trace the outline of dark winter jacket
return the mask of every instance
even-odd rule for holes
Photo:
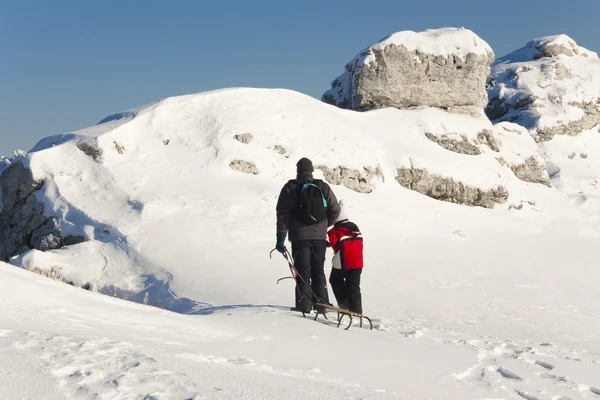
[[[328,246],[333,248],[334,252],[332,263],[333,268],[346,270],[353,269],[363,269],[363,239],[360,231],[356,224],[347,220],[343,220],[336,223],[328,232]]]
[[[306,225],[299,221],[295,216],[296,211],[299,206],[299,199],[300,183],[296,180],[292,180],[284,185],[279,196],[276,208],[277,222],[277,232],[288,232],[290,241],[309,240],[326,240],[327,236],[327,228],[333,224],[340,214],[340,209],[338,201],[329,185],[322,180],[318,184],[327,202],[327,219],[312,225]],[[304,173],[297,178],[302,182],[307,182],[313,180],[312,174],[308,173]]]

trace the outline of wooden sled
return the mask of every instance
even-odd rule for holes
[[[337,319],[338,323],[337,326],[340,327],[342,321],[345,316],[348,316],[350,320],[348,324],[343,330],[348,330],[352,324],[354,316],[360,319],[360,326],[362,329],[363,323],[363,318],[367,320],[370,326],[370,330],[372,330],[372,322],[369,317],[364,315],[347,310],[342,309],[328,304],[318,302],[313,304],[315,309],[316,313],[314,320],[316,321],[320,313],[322,315],[328,320],[325,310],[329,310],[337,312]]]

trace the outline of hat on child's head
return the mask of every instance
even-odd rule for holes
[[[334,224],[341,221],[349,219],[348,218],[348,216],[346,207],[344,205],[344,200],[342,199],[341,198],[338,202],[338,203],[340,207],[340,213],[338,217],[334,222]]]

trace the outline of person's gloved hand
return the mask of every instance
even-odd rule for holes
[[[285,255],[286,254],[285,241],[286,236],[286,232],[277,232],[276,250]]]

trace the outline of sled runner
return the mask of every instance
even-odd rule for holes
[[[316,321],[321,314],[325,319],[329,320],[327,316],[328,313],[327,310],[334,311],[337,313],[337,327],[341,327],[340,326],[344,317],[348,316],[349,320],[348,324],[343,330],[348,330],[352,325],[353,317],[359,318],[360,322],[360,327],[363,328],[363,319],[366,319],[369,323],[369,329],[372,330],[372,322],[370,318],[364,315],[334,306],[330,304],[319,301],[315,302],[310,299],[308,299],[312,302],[313,308],[316,312],[314,319]],[[303,315],[306,319],[306,313],[302,312]]]
[[[348,316],[350,320],[348,324],[343,330],[348,330],[352,324],[353,320],[353,317],[359,318],[361,328],[363,325],[363,319],[365,319],[369,322],[370,330],[372,330],[372,322],[370,318],[362,314],[339,308],[325,302],[321,299],[315,301],[304,294],[300,299],[307,298],[312,303],[313,309],[317,312],[314,318],[315,322],[320,314],[326,319],[328,319],[326,310],[328,310],[337,312],[337,327],[340,327],[341,323],[345,316]],[[288,263],[292,276],[281,278],[277,281],[277,283],[285,279],[294,279],[295,282],[297,277],[303,278],[298,273],[291,260],[291,257],[287,251],[282,255]],[[270,253],[270,258],[272,258],[272,253],[277,250],[273,249]],[[303,315],[306,319],[306,313],[302,312]],[[313,293],[314,298],[317,298],[314,292]],[[299,290],[296,282],[296,289]]]
[[[344,317],[348,316],[350,320],[348,324],[344,329],[348,330],[352,324],[353,320],[353,316],[359,318],[360,322],[361,329],[363,325],[363,318],[369,322],[369,329],[372,330],[372,322],[370,318],[364,315],[347,310],[336,307],[332,305],[321,303],[316,303],[315,305],[316,315],[314,319],[316,320],[320,314],[324,316],[327,320],[327,317],[324,310],[331,310],[337,312],[337,319],[338,323],[337,326],[339,327]]]

